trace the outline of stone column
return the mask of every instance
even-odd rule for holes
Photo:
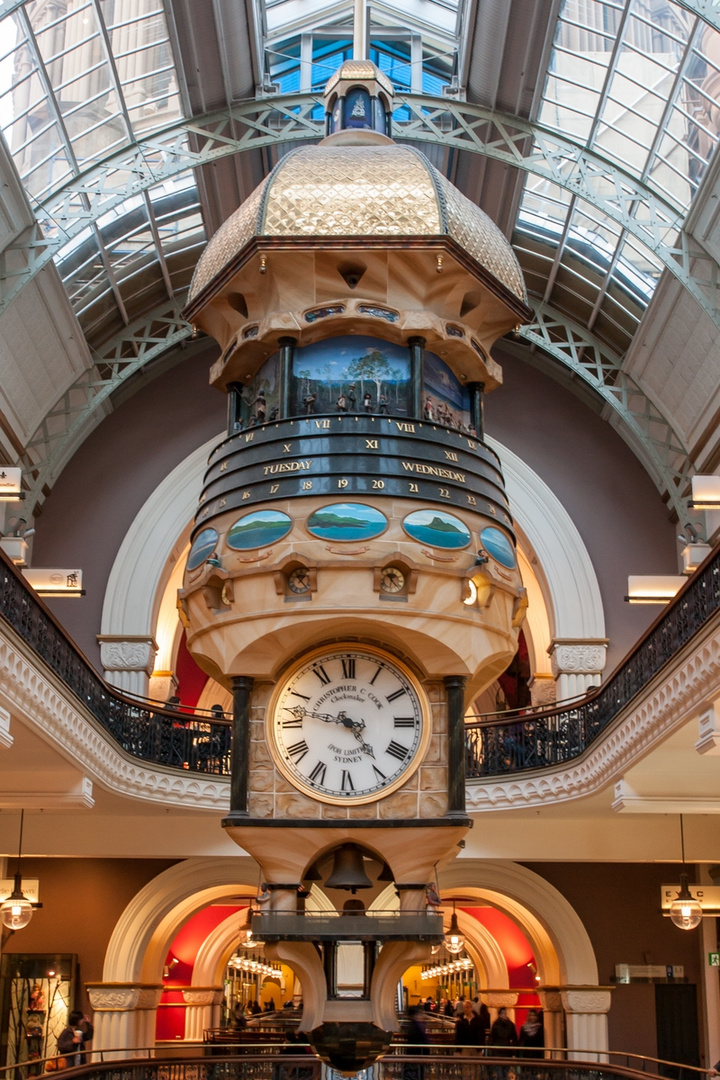
[[[562,991],[561,995],[566,1017],[566,1033],[568,1053],[572,1059],[596,1062],[607,1061],[608,1038],[607,1017],[611,1001],[611,990],[600,987],[586,987],[574,989],[570,988]]]
[[[222,1002],[223,994],[223,987],[190,987],[182,990],[183,998],[186,1005],[185,1016],[185,1028],[184,1041],[202,1042],[204,1030],[217,1026],[215,1022],[217,1015],[217,1007]]]
[[[120,690],[144,697],[148,697],[149,687],[149,678],[153,670],[158,647],[154,639],[148,636],[106,636],[98,635],[102,663],[106,681]]]
[[[136,1050],[155,1046],[156,1011],[162,994],[162,986],[121,983],[111,984],[87,984],[88,995],[94,1014],[94,1029],[93,1050],[111,1050],[117,1058],[132,1058]]]
[[[543,1011],[543,1022],[545,1046],[551,1051],[565,1047],[566,1041],[564,1022],[564,1014],[562,996],[558,990],[539,989],[538,993]],[[545,1055],[554,1058],[561,1058],[562,1054],[551,1052]]]
[[[554,639],[548,649],[551,659],[552,671],[556,681],[556,700],[559,702],[584,695],[591,686],[599,685],[601,674],[605,667],[608,639]]]

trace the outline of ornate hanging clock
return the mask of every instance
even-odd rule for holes
[[[369,802],[389,794],[408,780],[423,758],[430,735],[429,715],[424,692],[408,669],[393,658],[368,646],[346,646],[318,651],[296,663],[277,688],[268,713],[267,738],[278,770],[296,787],[318,800],[339,805],[355,805]]]

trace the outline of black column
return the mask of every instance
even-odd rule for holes
[[[294,350],[296,343],[296,339],[291,337],[281,337],[278,342],[279,347],[281,396],[279,414],[282,419],[295,415],[294,404],[291,400],[292,371]]]
[[[468,388],[470,395],[470,414],[471,424],[480,440],[484,440],[484,396],[485,384],[481,382],[472,382],[468,384]]]
[[[242,399],[242,388],[240,384],[233,382],[228,385],[227,392],[227,431],[229,436],[241,429],[242,423],[241,407]]]
[[[252,677],[237,676],[232,678],[233,698],[233,734],[231,768],[230,813],[235,814],[248,814],[249,748],[250,744],[250,711],[251,693],[254,681]]]
[[[408,342],[410,350],[412,390],[412,408],[414,419],[423,420],[424,376],[424,353],[425,339],[421,337],[411,337]]]
[[[465,676],[449,676],[444,679],[447,697],[448,733],[448,815],[466,815],[465,729],[464,714],[465,710],[464,695],[466,680]]]

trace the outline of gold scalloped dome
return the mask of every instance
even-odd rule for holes
[[[432,237],[448,235],[519,300],[527,301],[522,272],[509,242],[487,215],[444,178],[419,151],[383,140],[382,144],[358,145],[325,144],[299,149],[287,155],[211,239],[199,261],[190,287],[189,302],[193,301],[254,237],[344,237],[393,236]]]

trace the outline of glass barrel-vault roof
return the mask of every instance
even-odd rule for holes
[[[598,154],[653,191],[684,218],[696,194],[718,140],[720,117],[720,33],[686,8],[669,0],[563,0],[558,20],[538,117],[539,126],[557,131]],[[558,309],[572,313],[621,353],[626,351],[657,285],[662,266],[651,250],[583,198],[540,178],[527,176],[513,236],[532,293]],[[640,203],[631,210],[634,217],[644,212]],[[675,238],[669,233],[663,240],[670,246]]]
[[[67,209],[93,208],[94,223],[63,245],[54,259],[75,311],[91,345],[99,345],[144,311],[176,295],[181,305],[197,257],[206,239],[195,178],[191,170],[139,195],[130,195],[98,218],[96,208],[104,193],[84,187],[84,180],[97,163],[183,118],[175,63],[170,45],[162,0],[71,0],[53,4],[29,0],[10,11],[0,22],[0,129],[46,237],[62,236]],[[129,191],[133,175],[129,169],[127,178]]]

